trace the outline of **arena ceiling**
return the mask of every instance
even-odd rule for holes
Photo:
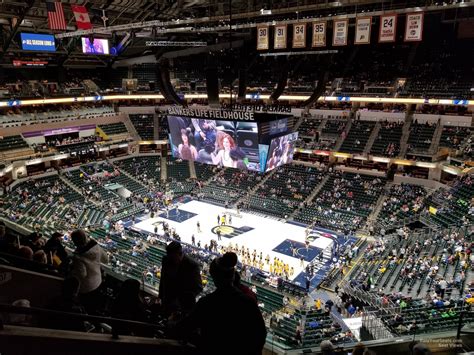
[[[69,33],[76,30],[74,17],[70,5],[74,4],[86,6],[95,29],[104,28],[104,18],[107,27],[125,26],[124,30],[98,34],[109,38],[114,43],[131,34],[119,59],[147,54],[158,54],[168,50],[176,50],[176,48],[152,48],[144,46],[147,40],[170,41],[205,41],[211,45],[228,41],[227,32],[199,31],[199,28],[228,25],[230,13],[234,24],[252,21],[287,20],[318,15],[322,16],[369,11],[384,11],[403,8],[430,5],[434,2],[430,0],[344,0],[336,2],[325,0],[73,0],[62,2]],[[33,56],[21,50],[18,32],[52,33],[48,27],[45,0],[0,0],[0,66],[10,66],[13,58]],[[34,54],[48,60],[51,65],[80,65],[84,64],[102,66],[112,64],[119,57],[109,58],[82,55],[80,45],[80,37],[76,36],[59,40],[58,52],[51,54]],[[181,32],[173,30],[179,26],[171,25],[163,27],[167,32],[161,32],[155,28],[144,28],[129,30],[127,24],[152,21],[187,21],[195,25],[196,31]],[[250,38],[251,29],[242,29],[234,32],[235,38]],[[271,10],[272,14],[263,14],[260,10]]]

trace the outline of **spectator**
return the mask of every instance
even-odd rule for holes
[[[57,311],[81,314],[85,314],[85,311],[78,299],[80,285],[79,280],[75,277],[69,277],[64,280],[62,287],[62,295],[51,303],[50,309]],[[58,316],[48,315],[45,321],[49,328],[76,331],[84,331],[85,329],[84,322],[80,320],[75,320],[62,316]]]
[[[43,250],[37,250],[33,255],[33,261],[34,261],[41,264],[47,264],[48,262],[48,260],[46,254]]]
[[[236,262],[235,254],[227,253],[223,256],[213,260],[210,267],[210,273],[217,289],[212,293],[201,298],[197,304],[195,310],[178,327],[185,335],[196,329],[200,329],[200,338],[198,342],[198,346],[204,354],[261,354],[266,338],[266,330],[264,321],[256,303],[233,286]]]
[[[32,233],[26,237],[22,244],[30,248],[33,252],[34,253],[41,249],[42,249],[43,246],[42,235],[38,233],[34,232]]]
[[[321,353],[324,355],[330,355],[334,354],[334,346],[330,340],[323,340],[320,345]]]
[[[48,257],[48,262],[53,265],[58,266],[65,262],[68,256],[66,251],[62,243],[62,237],[61,233],[56,232],[51,235],[51,237],[46,243],[43,249],[46,253]]]
[[[430,355],[431,353],[430,349],[423,343],[418,343],[413,346],[413,350],[412,351],[413,355]]]
[[[21,259],[22,258],[32,261],[33,259],[33,255],[34,255],[33,251],[30,247],[26,246],[22,246],[18,251],[18,255]]]
[[[88,313],[95,313],[100,303],[100,293],[99,288],[102,282],[101,267],[101,263],[107,263],[108,259],[107,255],[93,239],[88,238],[83,230],[77,230],[71,233],[71,238],[76,248],[73,256],[72,271],[72,275],[76,276],[80,282],[80,290],[79,288],[80,299]]]
[[[140,294],[140,281],[132,279],[127,279],[122,285],[118,295],[112,306],[112,316],[115,318],[124,319],[142,322],[146,322],[147,318],[146,313],[146,308]],[[132,331],[127,327],[122,324],[115,324],[113,330],[119,334],[137,334],[137,330]],[[139,330],[138,333],[142,333]]]
[[[234,280],[234,287],[235,287],[241,291],[243,293],[253,300],[257,303],[257,297],[255,293],[248,287],[245,285],[241,283],[241,279],[240,274],[239,272],[236,272]],[[235,258],[237,258],[237,254],[236,256],[235,253],[230,253],[235,255]]]
[[[161,278],[159,288],[159,298],[161,301],[165,315],[170,315],[178,311],[189,312],[194,308],[196,296],[203,290],[199,265],[190,257],[184,254],[180,242],[173,241],[166,247],[167,255],[163,257],[161,271]]]

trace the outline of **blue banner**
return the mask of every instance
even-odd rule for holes
[[[263,173],[265,172],[267,158],[268,154],[269,146],[267,145],[259,144],[259,158],[260,172]]]
[[[55,52],[56,50],[55,43],[55,39],[53,35],[36,34],[26,33],[21,33],[21,41],[23,50],[36,51],[44,51]]]

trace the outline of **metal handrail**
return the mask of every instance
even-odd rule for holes
[[[13,306],[8,304],[0,303],[0,312],[19,314],[39,315],[54,316],[58,316],[67,320],[88,321],[92,323],[112,323],[112,338],[117,340],[119,335],[116,328],[117,325],[126,325],[130,327],[142,327],[154,329],[163,332],[163,326],[142,322],[109,317],[91,315],[75,313],[65,312],[34,307],[25,307]],[[4,322],[0,317],[0,330],[3,330]]]

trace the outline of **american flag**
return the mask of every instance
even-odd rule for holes
[[[46,1],[46,5],[48,16],[48,22],[50,30],[66,30],[67,26],[64,14],[62,3],[58,1]]]

